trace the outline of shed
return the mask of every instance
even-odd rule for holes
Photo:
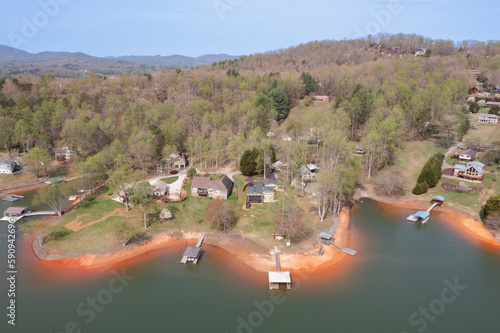
[[[26,207],[17,207],[13,206],[15,207],[10,207],[5,210],[4,212],[4,216],[13,217],[22,216],[25,211],[28,208]]]
[[[326,244],[330,244],[331,241],[333,241],[333,234],[326,232],[321,232],[319,235],[320,240],[321,242]]]
[[[290,272],[286,271],[287,272],[277,271],[270,271],[268,272],[269,280],[269,289],[279,289],[280,284],[286,284],[287,289],[291,289],[291,279]]]

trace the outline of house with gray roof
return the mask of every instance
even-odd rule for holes
[[[271,187],[261,186],[252,186],[247,188],[247,201],[251,203],[258,203],[273,202],[275,201],[274,196],[274,191]]]
[[[477,153],[476,151],[471,149],[467,149],[467,150],[462,151],[459,156],[459,160],[463,162],[468,162],[473,161],[476,157]]]
[[[213,180],[209,177],[203,176],[194,176],[191,186],[191,192],[192,196],[201,197],[208,197],[216,199],[220,199],[224,200],[228,198],[233,186],[233,182],[225,175],[219,180]]]
[[[153,192],[156,197],[161,197],[165,196],[169,194],[169,187],[167,183],[161,180],[158,180],[158,181],[154,183],[155,188],[154,188]]]

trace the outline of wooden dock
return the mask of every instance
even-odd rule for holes
[[[276,271],[268,271],[269,283],[269,290],[278,290],[282,284],[286,285],[286,289],[291,289],[291,277],[289,271],[281,271],[279,255],[279,251],[276,245],[274,248],[276,265]]]
[[[180,262],[185,265],[187,262],[191,262],[195,264],[197,263],[201,255],[201,246],[204,239],[205,234],[202,234],[199,238],[195,247],[187,247],[186,251],[184,253],[182,258]]]
[[[346,247],[343,247],[337,244],[332,241],[331,244],[342,250],[342,252],[346,253],[352,256],[356,255],[357,253],[357,251]]]

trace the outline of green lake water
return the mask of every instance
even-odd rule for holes
[[[500,308],[500,251],[488,247],[465,236],[441,216],[433,213],[427,226],[415,225],[404,219],[412,210],[389,212],[373,201],[366,200],[353,211],[349,246],[360,252],[317,278],[314,270],[306,275],[292,274],[293,289],[270,292],[267,288],[267,274],[257,273],[239,263],[219,249],[203,245],[205,251],[198,265],[183,265],[178,262],[185,248],[179,246],[155,252],[147,257],[129,262],[119,267],[92,271],[82,271],[58,268],[39,262],[32,253],[29,242],[18,238],[17,244],[16,327],[7,324],[6,235],[6,222],[0,223],[0,319],[0,332],[274,332],[498,332]],[[11,205],[0,201],[0,211]]]

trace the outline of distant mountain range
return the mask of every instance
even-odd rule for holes
[[[85,76],[88,71],[93,71],[101,75],[118,75],[124,72],[154,72],[166,69],[170,69],[202,66],[229,59],[235,59],[241,57],[224,54],[209,54],[196,57],[189,57],[180,55],[162,56],[131,56],[109,57],[95,57],[79,52],[75,53],[65,52],[43,52],[34,54],[18,49],[3,45],[0,45],[0,78],[21,73],[30,73],[36,75],[42,75],[49,72],[58,77],[74,77]]]

